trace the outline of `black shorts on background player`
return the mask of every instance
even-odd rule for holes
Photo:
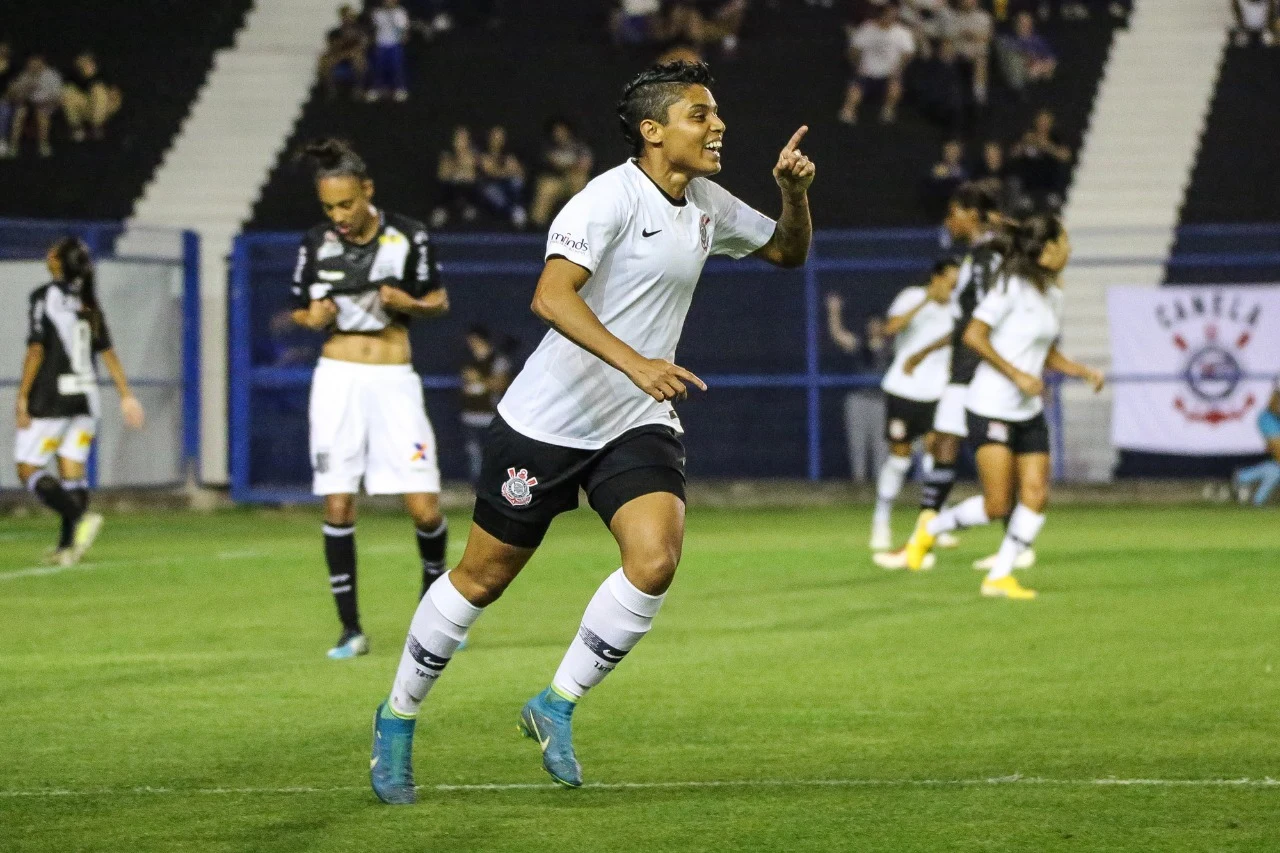
[[[655,423],[631,429],[598,450],[576,449],[537,441],[514,430],[501,416],[496,416],[488,430],[473,519],[477,525],[507,545],[524,548],[537,548],[555,516],[579,507],[579,488],[587,492],[589,503],[608,527],[616,511],[629,501],[646,494],[666,492],[685,499],[684,446],[675,431]]]
[[[886,393],[886,405],[885,438],[892,443],[912,442],[932,431],[937,401],[918,401]]]
[[[989,418],[967,411],[967,420],[969,439],[975,449],[993,443],[1007,446],[1014,454],[1049,453],[1050,447],[1048,426],[1043,411],[1025,421],[1007,421]]]

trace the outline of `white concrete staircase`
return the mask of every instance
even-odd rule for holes
[[[130,230],[122,239],[121,252],[144,248],[142,229],[132,230],[134,223],[196,229],[202,237],[202,369],[201,468],[206,483],[226,482],[227,472],[227,333],[227,259],[233,238],[247,219],[270,170],[291,133],[314,81],[316,60],[343,0],[257,0],[232,46],[215,54],[212,70],[166,156],[135,207]]]
[[[1105,288],[1114,284],[1157,286],[1161,282],[1224,54],[1230,21],[1230,4],[1221,0],[1136,0],[1129,28],[1116,33],[1075,174],[1065,214],[1076,251],[1066,282],[1065,351],[1088,363],[1109,369],[1111,360],[1105,304]],[[1109,444],[1110,394],[1096,396],[1074,382],[1063,389],[1067,474],[1074,479],[1106,480],[1115,464],[1115,452]]]

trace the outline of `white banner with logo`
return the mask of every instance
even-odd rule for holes
[[[1118,379],[1113,390],[1112,442],[1119,449],[1186,455],[1223,455],[1257,453],[1264,450],[1256,419],[1269,400],[1274,376],[1280,373],[1280,286],[1217,286],[1111,287],[1108,291],[1108,311],[1113,360],[1112,372]],[[1122,381],[1151,376],[1151,381]]]

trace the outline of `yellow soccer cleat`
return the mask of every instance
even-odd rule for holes
[[[905,547],[907,568],[912,571],[920,571],[924,566],[925,559],[932,549],[935,539],[933,535],[928,532],[928,524],[939,514],[933,510],[923,510],[920,514],[915,528]]]
[[[985,597],[1001,597],[1013,600],[1033,600],[1037,595],[1036,591],[1021,586],[1014,576],[1010,575],[993,581],[984,580],[981,586],[981,594]]]

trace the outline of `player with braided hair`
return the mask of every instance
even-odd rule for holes
[[[672,362],[697,281],[708,255],[751,256],[785,268],[804,264],[812,234],[807,194],[816,167],[797,147],[808,128],[801,127],[783,148],[772,172],[782,195],[782,213],[775,223],[708,179],[719,172],[726,126],[709,87],[713,83],[706,64],[677,62],[652,67],[625,86],[617,115],[634,157],[594,179],[564,207],[553,223],[531,309],[551,327],[503,398],[488,434],[471,531],[462,561],[430,589],[414,616],[390,696],[375,712],[372,785],[386,803],[413,803],[412,742],[418,710],[472,624],[506,589],[533,555],[555,516],[577,506],[580,487],[618,543],[622,565],[596,591],[550,685],[527,703],[518,717],[520,729],[540,745],[544,769],[559,783],[573,788],[583,783],[571,738],[571,717],[580,699],[611,672],[649,631],[675,574],[684,538],[685,457],[679,419],[671,404],[706,386],[694,373]]]

